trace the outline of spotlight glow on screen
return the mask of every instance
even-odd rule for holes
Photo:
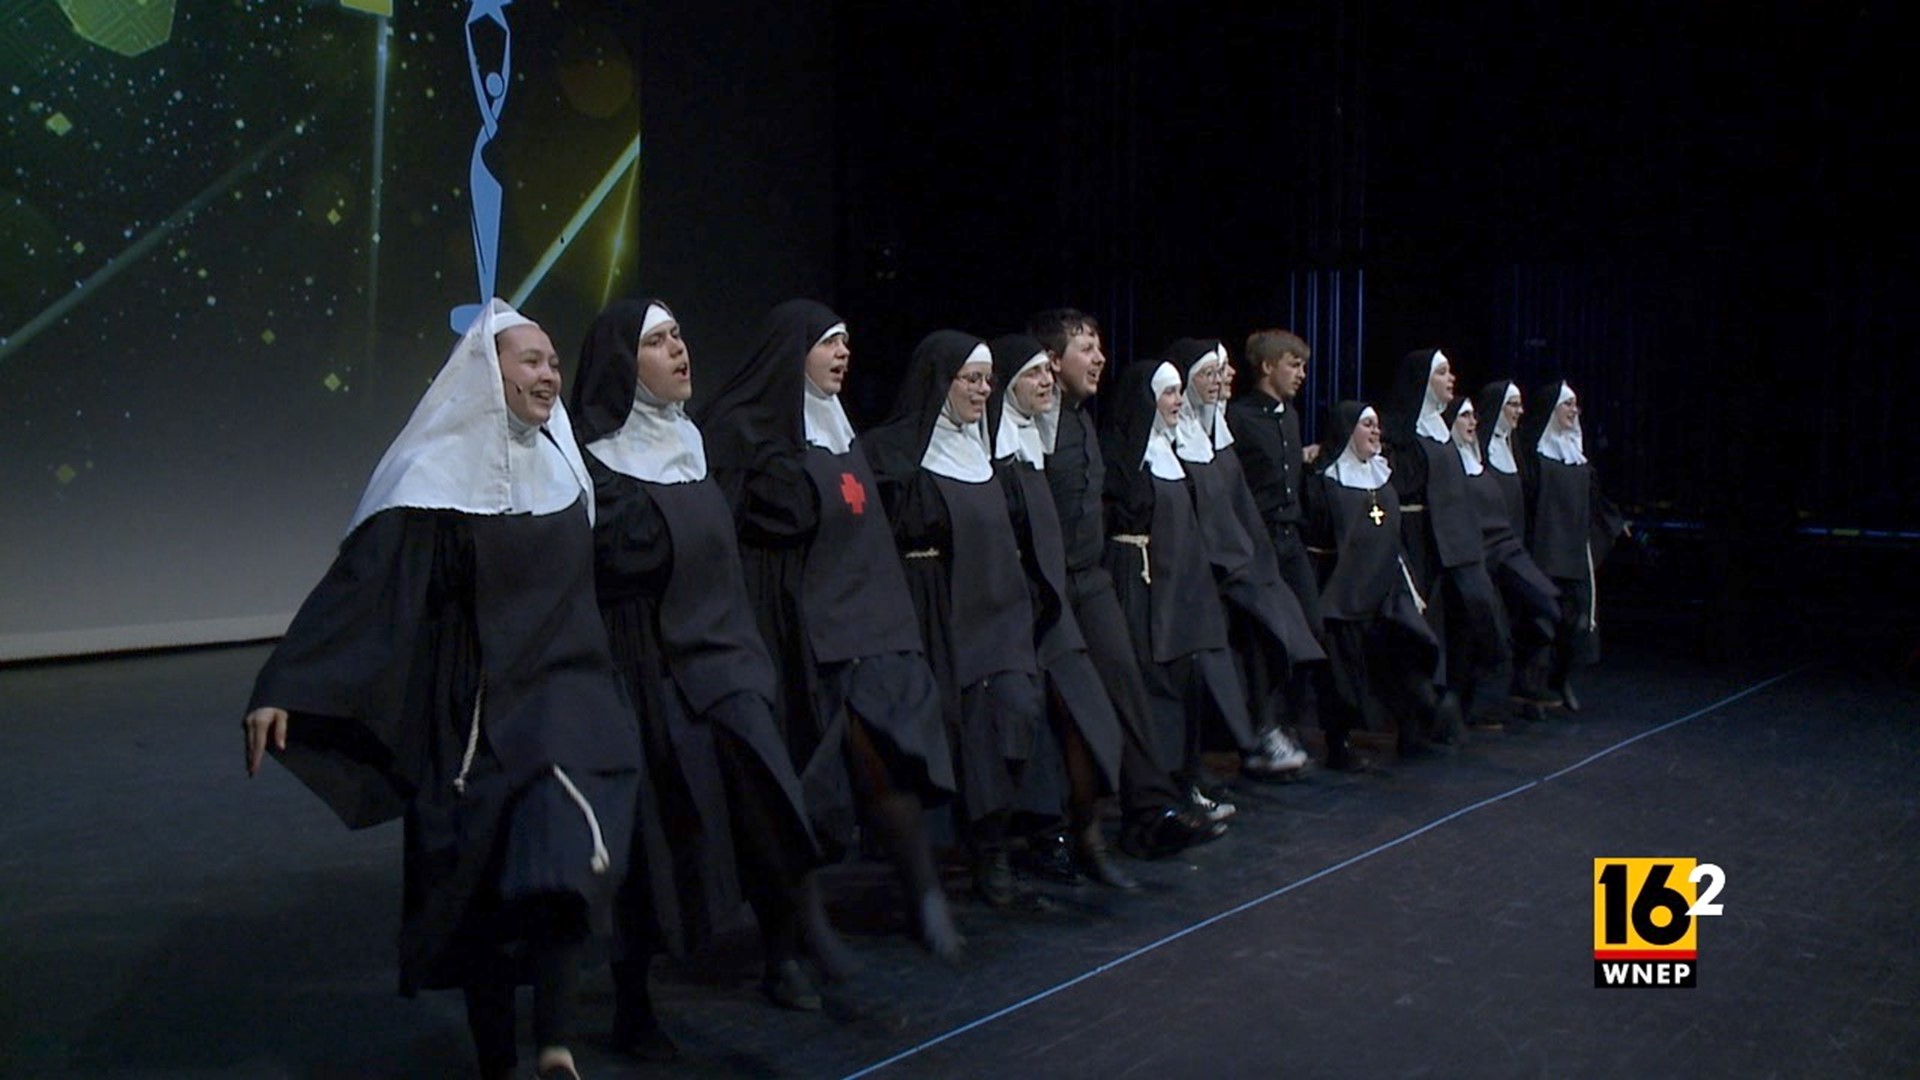
[[[604,300],[633,286],[641,140],[633,41],[572,5],[483,0],[195,3],[25,0],[0,17],[0,461],[0,659],[274,635],[329,561],[368,472],[452,347],[454,314],[491,290],[547,325],[564,353]]]

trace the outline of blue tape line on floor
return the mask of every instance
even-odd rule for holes
[[[1697,719],[1761,691],[1814,666],[1809,663],[1766,679],[1686,715],[1633,736],[1553,773],[1456,810],[1393,839],[1123,954],[1075,977],[950,1030],[847,1075],[843,1080],[858,1080],[1055,995],[1174,942],[1409,841],[1450,822],[1575,771],[1642,740]]]

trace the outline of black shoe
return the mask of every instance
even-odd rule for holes
[[[1121,849],[1131,856],[1145,860],[1166,858],[1193,846],[1211,841],[1225,835],[1226,827],[1223,822],[1208,822],[1169,806],[1136,817],[1123,831],[1120,842]]]
[[[1376,763],[1370,756],[1355,749],[1343,742],[1336,742],[1328,746],[1324,762],[1325,768],[1331,771],[1353,774],[1370,773],[1378,770]]]
[[[1071,844],[1064,833],[1046,833],[1031,837],[1025,850],[1012,854],[1014,869],[1032,878],[1070,886],[1081,886],[1086,880],[1075,860]]]
[[[819,1011],[822,1006],[821,995],[811,979],[797,960],[789,958],[769,966],[762,983],[762,990],[773,1003],[783,1008],[805,1012]]]
[[[1436,757],[1451,750],[1451,747],[1444,747],[1424,739],[1401,740],[1396,747],[1396,757],[1401,760],[1416,760]]]
[[[624,1055],[647,1063],[667,1063],[678,1059],[678,1047],[664,1031],[651,1011],[636,1012],[616,1010],[612,1039],[615,1050]]]
[[[1124,891],[1137,891],[1140,887],[1139,883],[1118,866],[1110,856],[1099,821],[1093,821],[1084,826],[1075,834],[1074,855],[1079,867],[1087,877],[1106,886]]]
[[[975,856],[973,868],[973,886],[975,894],[990,906],[997,908],[1006,908],[1013,904],[1017,892],[1008,854],[1004,848],[997,848]]]

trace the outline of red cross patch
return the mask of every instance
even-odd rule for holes
[[[859,516],[863,515],[867,497],[866,490],[857,477],[850,472],[842,472],[839,492],[846,504],[854,515]]]

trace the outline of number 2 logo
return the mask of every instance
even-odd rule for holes
[[[1726,884],[1726,874],[1718,865],[1687,859],[1596,859],[1595,899],[1596,903],[1595,952],[1621,951],[1694,952],[1698,917],[1721,915],[1723,907],[1716,901]]]

